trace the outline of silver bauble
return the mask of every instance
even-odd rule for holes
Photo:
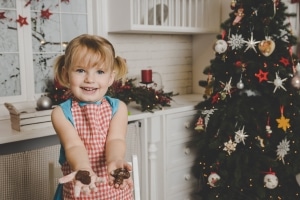
[[[296,89],[300,89],[300,76],[296,75],[291,79],[291,82],[292,86],[296,88]]]
[[[214,49],[217,53],[221,54],[225,52],[226,52],[228,45],[226,41],[224,40],[217,40],[214,46]]]
[[[243,89],[244,87],[244,83],[241,81],[240,80],[237,84],[237,88],[239,89]]]
[[[52,107],[52,101],[49,97],[45,96],[40,97],[37,101],[37,108],[38,110],[42,110],[51,109]]]

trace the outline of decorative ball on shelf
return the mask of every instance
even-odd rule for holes
[[[216,173],[211,173],[208,178],[208,184],[213,187],[217,187],[218,185],[219,180],[221,179],[219,175]]]
[[[45,96],[40,97],[37,101],[37,108],[38,110],[42,110],[51,109],[52,107],[52,101],[49,97]]]
[[[268,173],[270,174],[266,174],[264,178],[264,182],[265,186],[269,189],[273,189],[277,187],[278,185],[278,179],[276,175],[274,174],[276,173]]]

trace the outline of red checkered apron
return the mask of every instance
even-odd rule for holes
[[[108,178],[107,167],[105,163],[105,144],[108,131],[110,123],[112,116],[112,108],[109,102],[104,98],[100,105],[94,104],[89,104],[82,106],[79,105],[77,101],[72,101],[72,109],[71,109],[76,129],[87,150],[92,167],[95,173],[100,177],[106,177],[106,181]],[[113,188],[106,183],[97,184],[98,192],[93,192],[88,195],[80,194],[80,197],[76,198],[75,199],[73,189],[75,184],[71,182],[64,184],[63,190],[64,200],[69,200],[133,200],[132,191],[128,188],[122,190]],[[66,163],[62,165],[62,170],[65,175],[71,173],[71,167]]]

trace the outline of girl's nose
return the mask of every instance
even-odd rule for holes
[[[94,82],[94,78],[93,75],[92,75],[88,73],[87,73],[85,78],[85,82],[89,83],[93,83]]]

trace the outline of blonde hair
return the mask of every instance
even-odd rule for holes
[[[78,55],[81,59],[85,59],[92,66],[97,65],[109,69],[115,73],[115,81],[124,78],[127,73],[127,67],[125,59],[115,55],[115,51],[113,45],[106,39],[100,36],[86,34],[82,34],[69,42],[65,51],[65,54],[57,57],[54,64],[54,74],[55,78],[62,86],[67,87],[69,83],[68,74],[69,69],[71,68],[74,61],[76,58],[78,61]]]

